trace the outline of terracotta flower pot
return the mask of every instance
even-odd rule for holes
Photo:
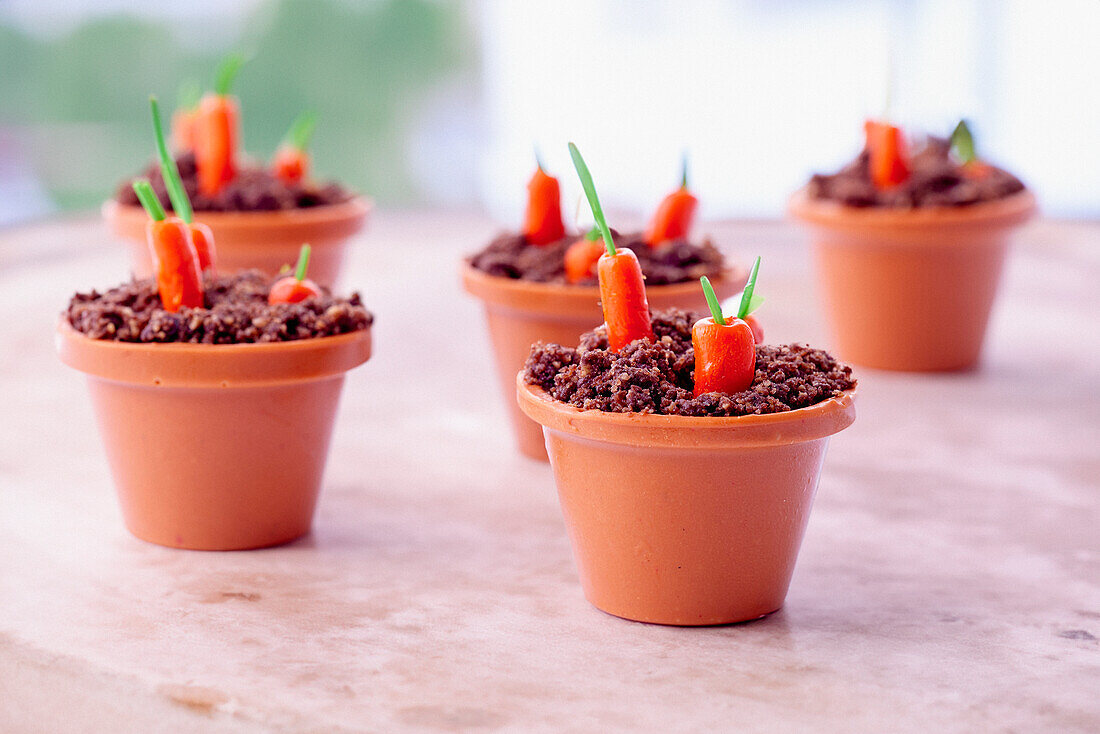
[[[546,462],[547,455],[540,427],[522,414],[514,398],[516,373],[523,368],[532,345],[539,341],[566,345],[577,343],[581,335],[603,322],[598,287],[533,282],[489,275],[464,262],[462,266],[462,280],[466,290],[483,301],[495,358],[498,377],[509,412],[517,445],[523,455]],[[654,310],[676,307],[705,311],[708,307],[698,281],[677,284],[650,286],[647,290],[649,306]],[[738,293],[747,280],[747,270],[730,267],[719,277],[711,280],[719,299]]]
[[[57,328],[57,345],[62,362],[87,374],[90,392],[127,527],[137,537],[160,545],[199,550],[232,550],[264,547],[287,542],[309,532],[323,472],[338,401],[346,372],[369,359],[372,344],[369,330],[336,336],[269,344],[214,345],[192,344],[134,344],[90,339],[77,331],[63,318]]]
[[[1012,232],[1036,211],[1035,198],[1027,191],[999,201],[960,208],[895,209],[846,207],[838,203],[811,199],[804,190],[794,194],[788,206],[792,214],[810,226],[818,280],[839,355],[848,361],[880,369],[920,371],[967,369],[977,363]]]
[[[227,274],[256,267],[270,275],[276,275],[284,265],[294,266],[301,245],[306,242],[313,247],[308,277],[321,285],[332,286],[339,276],[350,239],[364,227],[372,204],[368,199],[357,197],[344,203],[297,210],[261,212],[195,212],[195,219],[210,226],[215,236],[218,271]],[[103,204],[103,215],[113,233],[128,241],[131,248],[133,274],[139,278],[151,277],[152,265],[146,239],[147,215],[141,207],[120,204],[113,199]]]
[[[526,414],[542,425],[579,574],[586,598],[599,609],[625,619],[671,625],[711,625],[753,620],[775,611],[783,605],[812,504],[829,436],[854,422],[855,391],[801,410],[758,416],[708,418],[583,411],[550,398],[541,388],[524,384],[521,374],[517,380],[519,404]]]

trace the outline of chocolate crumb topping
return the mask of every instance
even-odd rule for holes
[[[288,184],[277,177],[267,168],[241,167],[236,176],[213,196],[208,196],[199,190],[195,157],[191,152],[176,158],[182,181],[195,211],[204,212],[232,211],[241,212],[285,210],[317,207],[341,203],[349,200],[352,196],[337,183],[318,184],[310,181]],[[158,163],[151,163],[141,176],[149,179],[162,205],[168,211],[172,210]],[[116,195],[117,202],[124,205],[141,206],[132,188],[132,179],[119,186]]]
[[[910,178],[895,187],[881,191],[871,181],[868,150],[864,149],[856,159],[835,174],[816,174],[809,180],[808,191],[810,198],[833,200],[852,207],[893,207],[902,208],[942,206],[960,207],[1004,198],[1024,190],[1023,183],[1007,171],[988,164],[982,164],[976,169],[960,165],[950,155],[950,142],[945,138],[929,137],[923,147],[912,157]]]
[[[734,416],[782,412],[807,407],[839,395],[857,386],[850,369],[824,351],[797,344],[756,346],[755,378],[749,389],[735,394],[710,393],[694,397],[694,353],[691,340],[691,327],[702,315],[677,309],[653,313],[652,322],[656,340],[643,339],[632,343],[617,354],[609,351],[605,326],[583,334],[577,349],[554,344],[535,344],[525,366],[524,377],[527,383],[541,387],[553,398],[585,410],[693,416]]]
[[[520,233],[506,233],[497,237],[485,248],[471,257],[470,262],[474,268],[495,276],[539,282],[565,283],[564,255],[567,250],[581,235],[570,235],[556,242],[540,245],[530,245]],[[683,240],[664,243],[656,248],[650,247],[643,239],[643,233],[620,234],[613,230],[613,236],[617,247],[631,249],[637,257],[648,286],[694,281],[705,275],[712,277],[720,275],[724,266],[723,256],[708,239],[697,245]],[[597,279],[592,277],[576,285],[597,285]]]
[[[93,339],[151,343],[177,342],[219,344],[289,341],[329,336],[366,329],[373,323],[373,315],[362,306],[358,292],[347,298],[335,298],[323,287],[323,296],[289,304],[268,304],[267,299],[272,279],[253,269],[230,276],[204,275],[204,308],[182,307],[176,314],[164,310],[153,279],[135,280],[101,293],[94,291],[73,295],[66,315],[73,328]]]

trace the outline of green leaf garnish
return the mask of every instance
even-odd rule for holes
[[[688,189],[688,155],[686,149],[682,156],[682,174],[681,189]]]
[[[177,108],[183,110],[190,111],[195,109],[199,104],[202,94],[202,88],[199,82],[193,78],[185,81],[181,84],[177,93]]]
[[[221,63],[217,69],[216,73],[214,91],[219,96],[224,96],[228,95],[233,81],[246,60],[242,54],[238,53],[233,53],[226,57]]]
[[[710,308],[712,316],[716,324],[723,325],[727,325],[726,320],[722,313],[721,305],[707,276],[703,276],[699,279],[707,302]]]
[[[294,121],[285,139],[286,143],[296,150],[301,151],[305,150],[316,125],[317,116],[315,112],[310,109],[301,113]]]
[[[750,272],[737,313],[737,318],[743,319],[751,313],[763,303],[763,298],[756,296],[754,292],[759,268],[761,260],[760,256],[757,256]]]
[[[965,119],[961,119],[952,133],[950,140],[950,144],[951,150],[961,163],[965,164],[973,161],[977,159],[975,145],[973,136]]]
[[[616,253],[616,249],[593,183],[591,175],[578,149],[571,141],[568,145],[571,157],[578,175],[580,179],[597,225],[603,237],[608,255],[614,257]]]
[[[150,96],[150,104],[161,171],[172,207],[176,214],[186,223],[190,224],[193,220],[193,212],[189,199],[183,186],[176,161],[169,153],[165,140],[158,102],[156,96]]]
[[[135,192],[140,202],[145,210],[154,221],[162,221],[166,218],[166,214],[148,179],[143,178],[135,181],[132,185]]]
[[[300,249],[300,252],[295,271],[295,279],[301,281],[305,279],[311,254],[311,246],[308,244],[303,244]]]

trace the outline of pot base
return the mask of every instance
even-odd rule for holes
[[[570,437],[546,428],[549,455],[586,598],[599,609],[630,620],[677,626],[704,626],[741,622],[761,617],[782,606],[814,496],[827,438],[789,446],[718,451],[636,448]],[[592,467],[603,467],[604,473],[593,475]]]
[[[256,550],[284,545],[295,541],[308,535],[312,529],[312,521],[286,535],[270,535],[251,541],[234,540],[223,543],[214,542],[200,546],[194,543],[190,543],[180,536],[172,538],[156,535],[145,535],[143,527],[131,525],[128,521],[124,521],[124,525],[129,533],[139,540],[163,547],[181,550],[189,550],[207,552],[222,552]]]
[[[554,400],[539,388],[526,384],[517,377],[518,405],[543,427],[566,526],[585,596],[598,609],[629,620],[677,626],[705,626],[754,620],[782,608],[815,493],[829,437],[854,421],[854,390],[808,408],[775,414],[720,418],[588,412]]]
[[[262,344],[136,344],[89,339],[61,318],[58,325],[57,344],[62,361],[85,374],[126,527],[139,539],[168,547],[201,550],[243,550],[287,543],[309,532],[322,481],[335,416],[346,371],[368,360],[371,349],[370,330],[320,338]]]
[[[978,237],[946,247],[939,243],[887,242],[861,242],[859,246],[828,240],[819,241],[813,248],[817,274],[836,343],[836,355],[850,363],[884,370],[914,372],[953,371],[973,368],[979,361],[987,325],[1006,257],[1007,242]]]
[[[135,537],[163,546],[196,550],[243,550],[284,544],[309,532],[321,486],[333,423],[343,382],[343,376],[294,384],[232,389],[140,387],[90,377],[88,383],[126,526]]]
[[[804,190],[791,197],[790,211],[812,227],[812,248],[818,285],[836,344],[835,354],[849,362],[878,369],[913,372],[956,371],[976,367],[1004,265],[1011,233],[1034,213],[1035,201],[1028,191],[1001,200],[967,207],[914,209],[850,208],[834,202],[811,199]]]
[[[597,602],[585,594],[586,600],[599,611],[612,617],[630,622],[635,622],[641,624],[650,624],[663,626],[684,627],[716,627],[749,624],[764,619],[781,610],[782,606],[757,616],[749,616],[742,618],[729,620],[722,618],[711,621],[681,622],[658,619],[641,619],[616,613],[600,607]]]

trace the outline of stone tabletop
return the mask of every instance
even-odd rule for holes
[[[125,253],[93,218],[54,221],[0,233],[0,732],[704,731],[1093,732],[1100,730],[1100,239],[1098,224],[1038,222],[1023,234],[1009,266],[981,369],[932,377],[861,370],[856,425],[833,439],[786,607],[762,621],[722,628],[667,628],[628,622],[597,612],[581,595],[548,467],[519,457],[511,447],[478,306],[458,289],[457,260],[493,233],[491,222],[469,215],[381,214],[353,256],[347,278],[377,315],[375,356],[346,385],[314,533],[277,549],[238,553],[172,551],[135,540],[122,525],[82,379],[57,361],[52,344],[53,323],[72,290],[111,286],[126,276]],[[729,253],[742,259],[764,255],[760,283],[770,340],[828,343],[815,302],[802,237],[785,223],[741,222],[710,227]]]

